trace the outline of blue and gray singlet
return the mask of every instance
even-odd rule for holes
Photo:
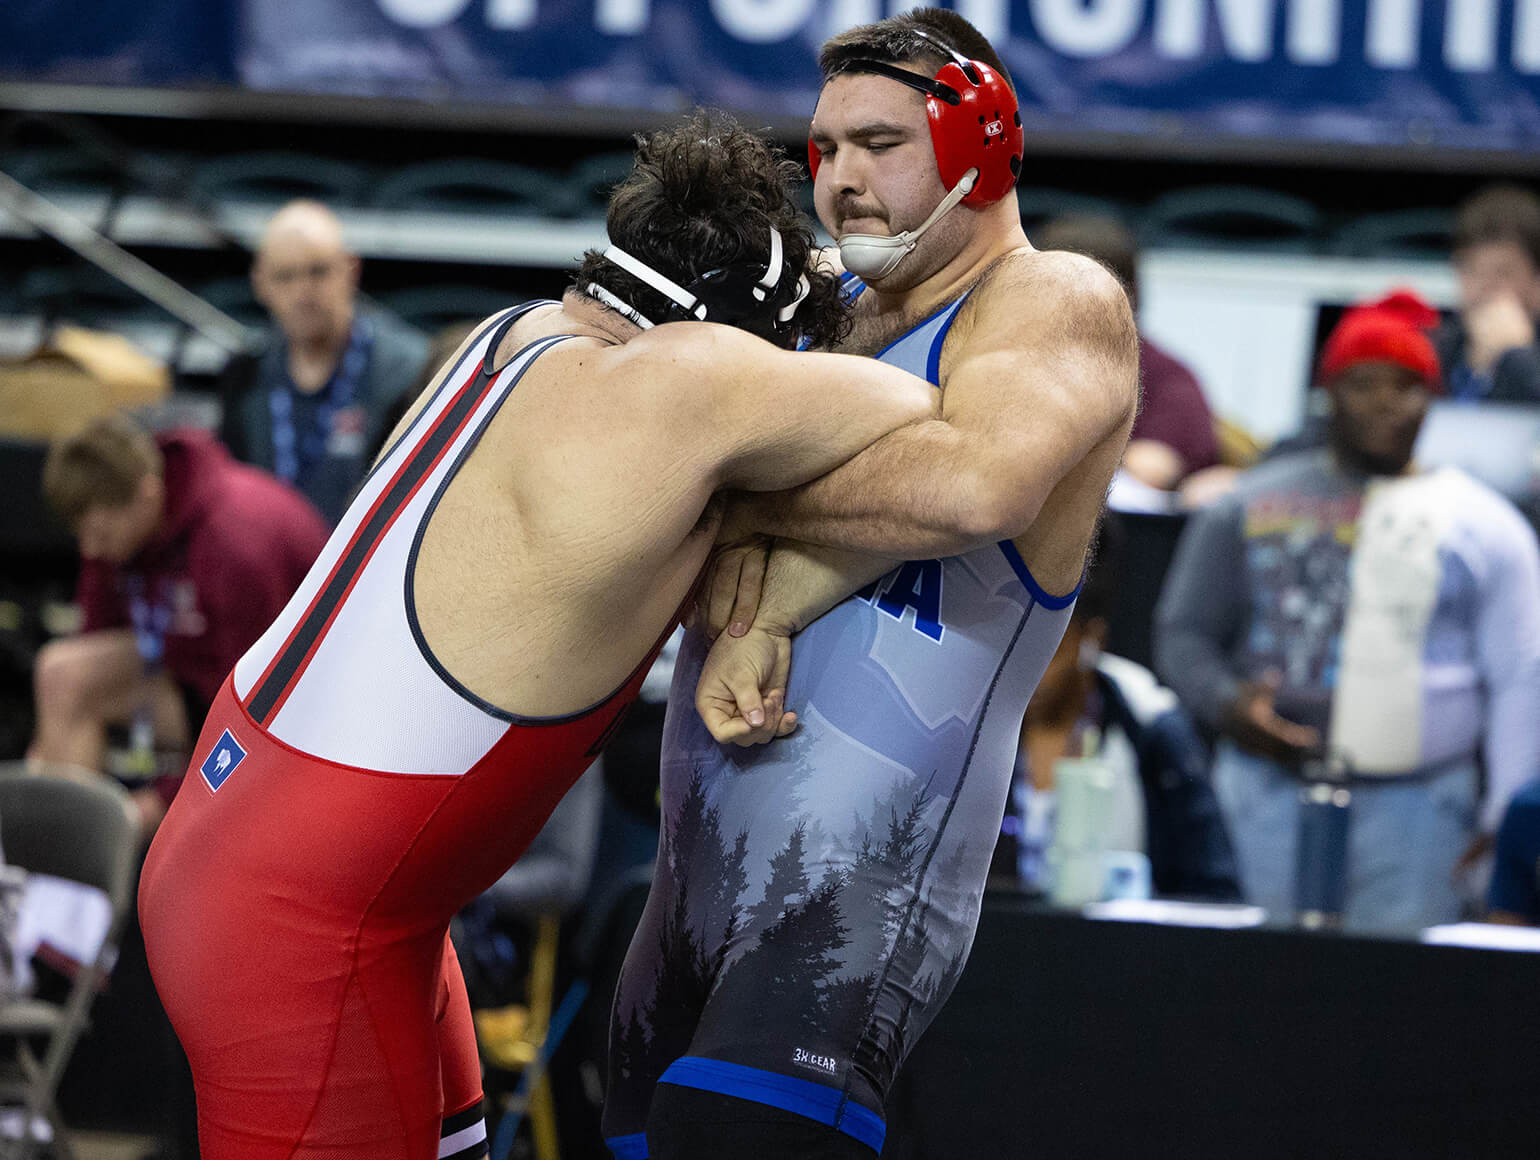
[[[795,638],[787,701],[802,722],[792,737],[748,750],[714,743],[692,706],[707,647],[700,633],[690,633],[678,658],[661,755],[663,830],[651,894],[620,979],[614,1008],[604,1129],[613,1152],[624,1160],[646,1157],[645,1123],[658,1082],[687,1085],[768,1104],[812,1117],[881,1150],[884,1101],[901,1061],[951,992],[969,952],[1010,782],[1019,729],[1028,700],[1061,639],[1076,594],[1054,597],[1041,590],[1009,541],[950,558],[907,562],[827,613]],[[961,298],[896,340],[877,357],[936,383],[943,344]]]

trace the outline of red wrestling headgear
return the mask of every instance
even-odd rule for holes
[[[884,75],[926,95],[927,120],[941,178],[948,191],[956,187],[970,170],[978,171],[972,187],[961,203],[979,208],[999,200],[1014,188],[1022,168],[1024,136],[1017,98],[1004,78],[982,61],[970,60],[923,31],[914,28],[913,32],[953,58],[930,79],[891,64],[874,60],[855,60],[840,71]],[[809,140],[809,167],[815,179],[821,161],[818,151]]]

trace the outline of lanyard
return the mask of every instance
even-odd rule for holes
[[[327,440],[337,413],[352,404],[369,357],[373,341],[373,327],[365,318],[357,317],[350,332],[349,343],[335,371],[320,393],[320,402],[310,431],[301,439],[296,432],[294,420],[294,395],[296,391],[284,360],[284,381],[269,391],[274,457],[274,473],[287,482],[293,483],[326,454]]]
[[[1494,385],[1494,375],[1480,375],[1467,366],[1461,365],[1450,371],[1447,377],[1450,396],[1456,400],[1462,401],[1481,400],[1491,393]]]
[[[127,590],[130,618],[137,649],[147,671],[154,672],[164,659],[165,638],[171,622],[170,602],[165,599],[164,582],[155,586],[161,590],[158,599],[149,594],[146,576],[130,573],[123,578]]]

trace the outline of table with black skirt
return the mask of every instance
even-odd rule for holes
[[[1009,893],[987,895],[973,952],[952,999],[917,1045],[891,1097],[885,1160],[1029,1157],[1036,1160],[1156,1157],[1540,1157],[1540,955],[1423,945],[1414,940],[1376,939],[1275,928],[1221,930],[1090,920]]]

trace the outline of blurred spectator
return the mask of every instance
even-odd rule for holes
[[[256,296],[272,315],[275,327],[263,352],[231,360],[219,386],[226,403],[222,438],[239,459],[268,470],[299,488],[334,524],[369,465],[369,454],[387,434],[386,417],[399,398],[418,380],[429,350],[425,336],[388,315],[357,304],[360,260],[346,249],[339,221],[329,209],[314,201],[296,201],[282,208],[267,226],[251,275]]]
[[[1139,341],[1143,400],[1122,463],[1124,471],[1145,485],[1164,491],[1175,489],[1187,476],[1221,462],[1214,419],[1198,382],[1190,369],[1141,335]],[[1087,216],[1066,216],[1049,222],[1037,232],[1033,243],[1041,250],[1066,250],[1090,256],[1108,267],[1122,282],[1136,311],[1138,307],[1138,249],[1133,233],[1115,219]]]
[[[438,330],[431,338],[426,356],[417,377],[386,411],[380,426],[379,441],[371,446],[368,458],[371,463],[377,459],[391,441],[391,437],[416,400],[433,380],[440,368],[450,360],[480,324],[480,320],[468,320],[447,325]]]
[[[1455,468],[1420,473],[1411,464],[1412,448],[1440,373],[1426,329],[1437,320],[1434,312],[1409,292],[1399,294],[1349,311],[1328,338],[1318,371],[1331,403],[1328,447],[1279,457],[1243,475],[1235,492],[1192,518],[1179,547],[1157,612],[1156,667],[1195,715],[1224,734],[1213,775],[1249,897],[1277,913],[1292,910],[1301,763],[1322,751],[1344,759],[1353,771],[1346,924],[1410,928],[1455,919],[1461,908],[1456,873],[1480,856],[1515,789],[1540,767],[1540,555],[1532,532],[1509,502]],[[1487,794],[1478,812],[1478,771],[1484,764]]]
[[[1437,343],[1452,397],[1507,402],[1540,402],[1540,346],[1536,342],[1536,327],[1540,314],[1540,197],[1521,187],[1501,185],[1484,189],[1462,205],[1456,216],[1453,257],[1460,299],[1458,316],[1439,332]]]
[[[1540,779],[1536,779],[1522,788],[1514,797],[1505,813],[1497,835],[1492,879],[1488,895],[1489,921],[1540,926]]]
[[[38,725],[28,758],[101,770],[108,724],[147,726],[160,749],[188,750],[220,685],[237,660],[268,626],[298,586],[328,537],[324,522],[302,496],[264,472],[234,463],[209,434],[188,429],[151,436],[126,416],[104,415],[53,447],[44,468],[44,496],[78,540],[82,561],[77,598],[84,616],[80,634],[51,642],[38,655],[34,677]],[[135,793],[146,830],[154,829],[177,786],[175,777]]]
[[[1110,516],[1095,559],[1060,643],[1028,707],[1022,726],[1011,809],[1004,823],[995,872],[1032,890],[1047,890],[1044,856],[1052,842],[1055,818],[1055,765],[1061,758],[1082,756],[1092,747],[1113,773],[1113,800],[1101,838],[1105,849],[1146,853],[1157,895],[1232,901],[1239,897],[1234,858],[1208,779],[1208,752],[1192,721],[1171,691],[1160,686],[1151,672],[1135,662],[1103,652],[1124,549]]]

